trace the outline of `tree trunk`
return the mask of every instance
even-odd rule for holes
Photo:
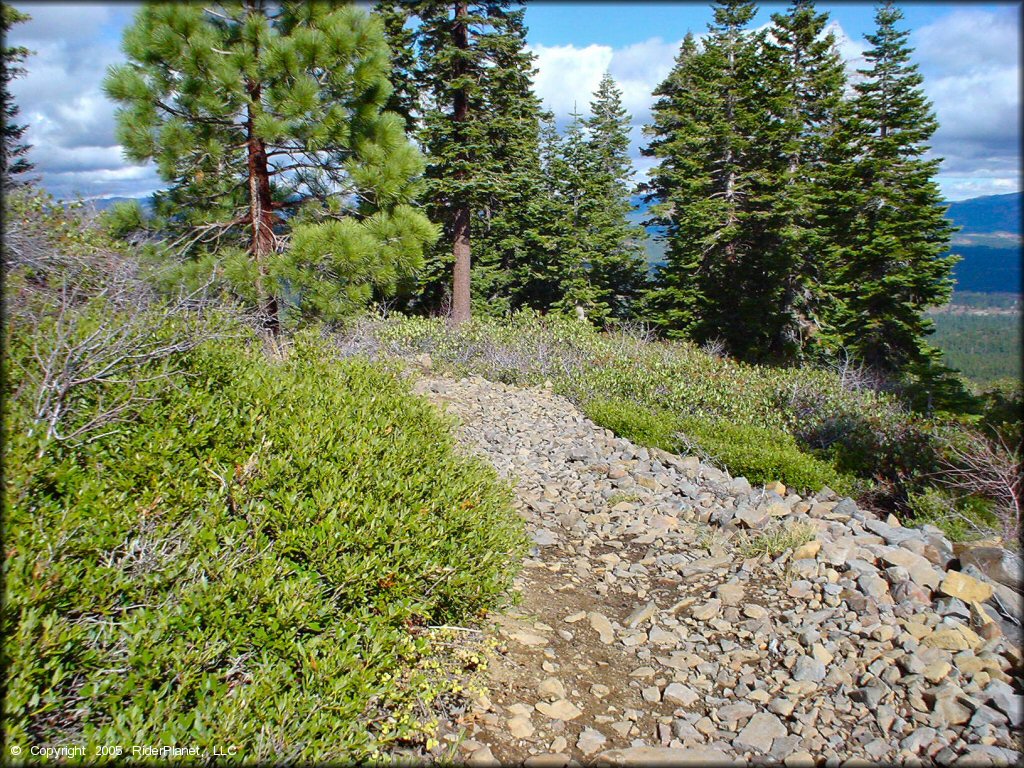
[[[452,308],[449,320],[452,325],[458,325],[470,319],[470,272],[471,262],[470,229],[471,212],[468,201],[464,198],[454,202],[452,211],[454,268],[453,275]],[[454,91],[453,135],[456,142],[461,143],[459,167],[455,174],[456,180],[461,181],[465,176],[465,167],[468,160],[463,126],[468,120],[469,104],[465,84]],[[455,4],[455,17],[452,29],[453,45],[462,52],[468,49],[468,32],[466,20],[468,9],[466,0],[458,0]],[[453,79],[458,80],[465,75],[466,63],[460,55],[453,64]]]
[[[258,81],[247,80],[246,87],[249,100],[246,118],[247,164],[251,234],[250,253],[257,266],[256,290],[265,328],[275,339],[280,333],[279,309],[276,298],[268,283],[268,262],[274,250],[273,226],[275,218],[272,208],[272,199],[268,161],[264,141],[256,135],[254,126],[256,105],[260,103],[263,88]],[[261,12],[257,3],[247,2],[247,9],[250,14]]]

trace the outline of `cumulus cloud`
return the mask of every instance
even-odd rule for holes
[[[108,66],[124,61],[119,49],[121,29],[134,11],[134,7],[75,4],[27,4],[21,7],[32,17],[29,22],[15,26],[10,35],[12,44],[23,45],[35,52],[27,61],[27,75],[11,83],[11,93],[21,109],[20,119],[29,126],[25,137],[32,146],[30,157],[48,190],[63,199],[79,194],[87,197],[148,194],[161,186],[152,167],[136,167],[125,161],[115,138],[114,105],[103,95],[101,84]]]
[[[914,58],[925,77],[925,93],[934,106],[940,126],[934,137],[931,156],[944,158],[937,181],[950,199],[1019,190],[1020,85],[1019,48],[1019,16],[1015,8],[993,11],[965,8],[953,12],[911,34],[910,43],[915,49]],[[539,71],[535,83],[538,95],[563,125],[574,104],[584,113],[603,72],[610,71],[623,91],[623,101],[633,118],[631,154],[639,175],[645,175],[652,163],[638,154],[643,140],[639,127],[650,120],[652,91],[670,71],[681,42],[654,37],[622,48],[598,45],[533,46]],[[851,38],[835,19],[827,27],[833,34],[852,81],[859,77],[855,70],[865,68],[868,42]]]
[[[978,8],[957,10],[912,33],[910,41],[924,78],[925,93],[933,104],[940,126],[933,138],[932,156],[944,158],[938,180],[944,192],[952,199],[988,194],[997,194],[1020,190],[1020,98],[1021,76],[1019,61],[1020,43],[1019,12],[1016,7],[991,11]]]

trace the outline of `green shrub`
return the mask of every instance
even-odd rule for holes
[[[745,476],[751,483],[762,484],[779,480],[787,486],[800,491],[816,491],[827,485],[840,493],[849,493],[853,478],[839,474],[833,466],[801,450],[792,436],[782,431],[730,423],[719,420],[690,417],[680,420],[679,430],[696,443],[715,460],[724,466],[735,476]]]
[[[668,451],[677,451],[679,447],[678,424],[669,414],[648,409],[621,399],[599,398],[586,402],[583,406],[583,410],[587,417],[600,426],[609,429],[617,435],[637,444],[649,447],[655,447]]]
[[[853,479],[840,474],[829,464],[801,450],[792,437],[781,430],[734,424],[722,420],[697,417],[676,417],[664,410],[649,409],[620,398],[598,398],[584,403],[583,409],[587,416],[596,423],[638,444],[675,452],[697,452],[726,467],[735,476],[744,476],[753,483],[764,484],[777,479],[796,489],[817,491],[825,484],[842,493],[849,492]]]
[[[991,502],[975,496],[957,498],[939,488],[927,487],[923,491],[910,494],[906,506],[907,510],[903,524],[907,526],[918,526],[930,524],[940,528],[949,540],[954,542],[967,541],[983,537],[998,529],[998,520],[991,508]]]
[[[417,733],[416,718],[388,716],[409,697],[391,681],[428,649],[418,625],[466,621],[502,600],[526,544],[521,521],[510,507],[510,493],[488,466],[457,453],[447,422],[388,370],[364,361],[328,362],[330,350],[303,337],[283,363],[268,363],[256,342],[207,342],[183,356],[179,378],[141,383],[146,401],[128,423],[92,442],[46,444],[29,432],[31,398],[9,381],[5,411],[6,596],[2,617],[7,681],[4,735],[7,744],[83,743],[91,759],[100,744],[239,746],[238,760],[355,760]]]

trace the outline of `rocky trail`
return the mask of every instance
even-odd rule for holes
[[[1012,765],[1021,762],[1022,695],[1020,561],[1014,554],[989,546],[955,550],[937,528],[909,529],[881,519],[827,489],[805,499],[778,484],[755,488],[699,460],[635,446],[588,421],[570,402],[543,388],[516,388],[474,377],[457,381],[424,376],[415,388],[460,420],[459,438],[516,485],[517,503],[534,543],[517,583],[521,602],[496,619],[500,645],[486,672],[489,691],[464,720],[465,738],[452,747],[469,764],[556,766],[579,764],[667,765],[739,763],[831,766],[878,763]],[[801,543],[776,554],[769,537],[802,533]]]

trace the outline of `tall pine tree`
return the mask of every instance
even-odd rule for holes
[[[7,35],[14,24],[30,20],[29,16],[6,4],[0,4],[0,29],[4,43],[0,73],[0,110],[2,110],[2,147],[0,147],[0,178],[5,186],[15,186],[19,177],[30,171],[34,166],[25,156],[30,148],[23,140],[27,125],[16,123],[19,113],[19,107],[14,101],[9,89],[9,84],[13,79],[22,75],[25,71],[22,65],[31,52],[23,46],[6,46]]]
[[[644,190],[655,205],[653,223],[665,226],[668,243],[666,264],[659,274],[661,285],[651,298],[657,322],[672,335],[691,335],[699,340],[722,339],[733,354],[760,358],[769,349],[774,321],[775,253],[768,248],[775,180],[770,172],[773,122],[770,111],[770,94],[764,86],[763,35],[745,29],[757,10],[751,1],[719,0],[701,50],[688,37],[672,71],[657,92],[661,97],[652,111],[654,122],[646,131],[653,139],[644,152],[660,160]]]
[[[856,84],[849,129],[856,160],[847,178],[851,188],[839,217],[842,228],[834,258],[836,266],[834,290],[840,300],[833,317],[835,339],[877,371],[892,375],[907,371],[910,366],[926,362],[935,355],[923,340],[933,327],[924,314],[925,308],[947,302],[952,290],[951,270],[956,257],[944,257],[953,229],[946,218],[935,176],[941,160],[923,158],[938,123],[921,87],[922,80],[907,44],[908,33],[896,28],[903,14],[889,1],[877,8],[875,33],[865,36],[872,47],[866,52],[867,68],[859,71],[864,79]]]
[[[172,185],[170,199],[181,204],[180,217],[204,231],[221,231],[244,243],[248,258],[243,265],[271,333],[280,331],[279,298],[285,287],[299,295],[301,308],[337,315],[368,298],[374,287],[387,290],[420,263],[423,249],[437,237],[433,226],[412,204],[424,162],[415,147],[407,142],[400,117],[382,110],[391,94],[389,57],[380,21],[351,6],[308,5],[247,0],[239,4],[146,4],[123,36],[128,63],[110,69],[105,84],[106,93],[122,105],[118,112],[118,137],[132,161],[155,160],[160,175]]]

